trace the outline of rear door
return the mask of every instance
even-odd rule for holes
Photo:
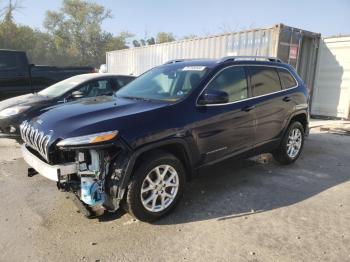
[[[197,113],[202,120],[196,123],[195,133],[199,150],[202,157],[203,162],[210,162],[230,155],[234,155],[251,149],[254,141],[254,113],[249,107],[249,99],[250,93],[248,89],[248,83],[244,66],[230,66],[220,71],[209,83],[206,89],[211,89],[225,91],[229,96],[229,102],[225,104],[209,105],[197,107]]]
[[[265,66],[251,66],[249,69],[250,75],[253,99],[255,107],[256,126],[255,145],[259,146],[272,141],[279,139],[285,125],[293,109],[292,99],[287,95],[287,91],[282,89],[281,83],[277,68]]]
[[[17,52],[9,51],[0,51],[0,100],[21,95],[26,94],[31,92],[29,72],[27,62],[21,53]]]

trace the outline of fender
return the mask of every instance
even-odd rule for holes
[[[283,137],[293,117],[297,116],[298,115],[304,115],[306,119],[306,127],[305,134],[308,134],[309,119],[308,114],[308,108],[307,106],[305,107],[296,109],[298,110],[294,112],[293,112],[286,121],[283,129],[281,134],[282,136],[280,137]]]
[[[123,171],[122,180],[119,186],[117,197],[119,201],[123,199],[125,191],[131,178],[134,167],[137,159],[142,153],[155,149],[159,148],[163,146],[177,144],[182,146],[186,153],[186,156],[188,163],[184,163],[188,169],[191,174],[194,170],[194,160],[188,145],[184,139],[180,138],[171,138],[168,139],[152,143],[139,148],[132,152],[133,151],[126,152],[125,159],[121,167]]]
[[[184,164],[192,169],[193,169],[195,161],[193,154],[190,148],[189,147],[188,143],[182,138],[171,138],[155,142],[141,147],[132,152],[129,162],[128,168],[133,169],[135,163],[137,158],[144,152],[159,148],[163,146],[172,145],[176,144],[179,145],[185,150],[186,156],[188,163],[184,163]]]

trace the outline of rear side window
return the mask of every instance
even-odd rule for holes
[[[126,85],[135,79],[134,77],[118,77],[114,79],[116,80],[114,81],[116,81],[119,88],[120,88]]]
[[[278,71],[282,85],[282,88],[285,89],[286,89],[297,86],[297,84],[294,78],[289,71],[285,69],[280,69],[279,67]]]
[[[3,69],[5,69],[18,68],[20,64],[19,57],[17,53],[14,53],[11,52],[7,53],[0,53],[0,70]]]
[[[103,79],[99,80],[97,80],[91,81],[83,85],[79,90],[83,95],[83,97],[91,97],[104,96],[108,96],[113,94],[113,89],[109,80]]]
[[[234,66],[236,67],[230,67],[225,69],[216,76],[209,84],[208,89],[224,91],[224,92],[228,93],[229,97],[229,102],[239,101],[248,97],[248,93],[247,82],[244,67]]]
[[[273,68],[263,67],[251,67],[250,71],[251,73],[251,78],[253,94],[255,96],[259,96],[275,92],[281,90],[281,86],[279,78],[277,71]]]

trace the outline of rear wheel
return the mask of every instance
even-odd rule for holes
[[[283,138],[279,147],[273,153],[275,160],[282,164],[290,164],[296,161],[299,157],[301,153],[303,148],[305,135],[303,126],[300,122],[294,121],[296,122],[291,123],[286,132]]]
[[[169,213],[174,208],[182,194],[185,178],[185,173],[184,168],[180,160],[173,155],[166,152],[158,152],[142,160],[143,163],[139,166],[135,172],[132,180],[129,185],[126,200],[126,210],[137,219],[149,222],[153,221]]]

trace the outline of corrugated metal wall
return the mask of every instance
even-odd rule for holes
[[[144,72],[169,60],[187,58],[220,58],[226,56],[248,55],[269,56],[277,56],[297,69],[297,71],[312,92],[320,35],[315,33],[283,25],[279,24],[266,29],[258,29],[188,40],[179,41],[137,48],[108,52],[106,56],[108,71],[112,73],[139,75]]]
[[[339,37],[327,38],[321,41],[317,68],[315,85],[312,102],[311,115],[317,115],[349,119],[350,95],[350,36],[345,37]]]
[[[277,56],[277,47],[280,25],[265,29],[259,29],[239,32],[189,40],[178,41],[169,43],[160,44],[137,48],[107,52],[107,64],[109,73],[130,74],[138,75],[153,67],[160,65],[169,60],[187,58],[219,58],[230,55],[249,55],[272,56]]]

